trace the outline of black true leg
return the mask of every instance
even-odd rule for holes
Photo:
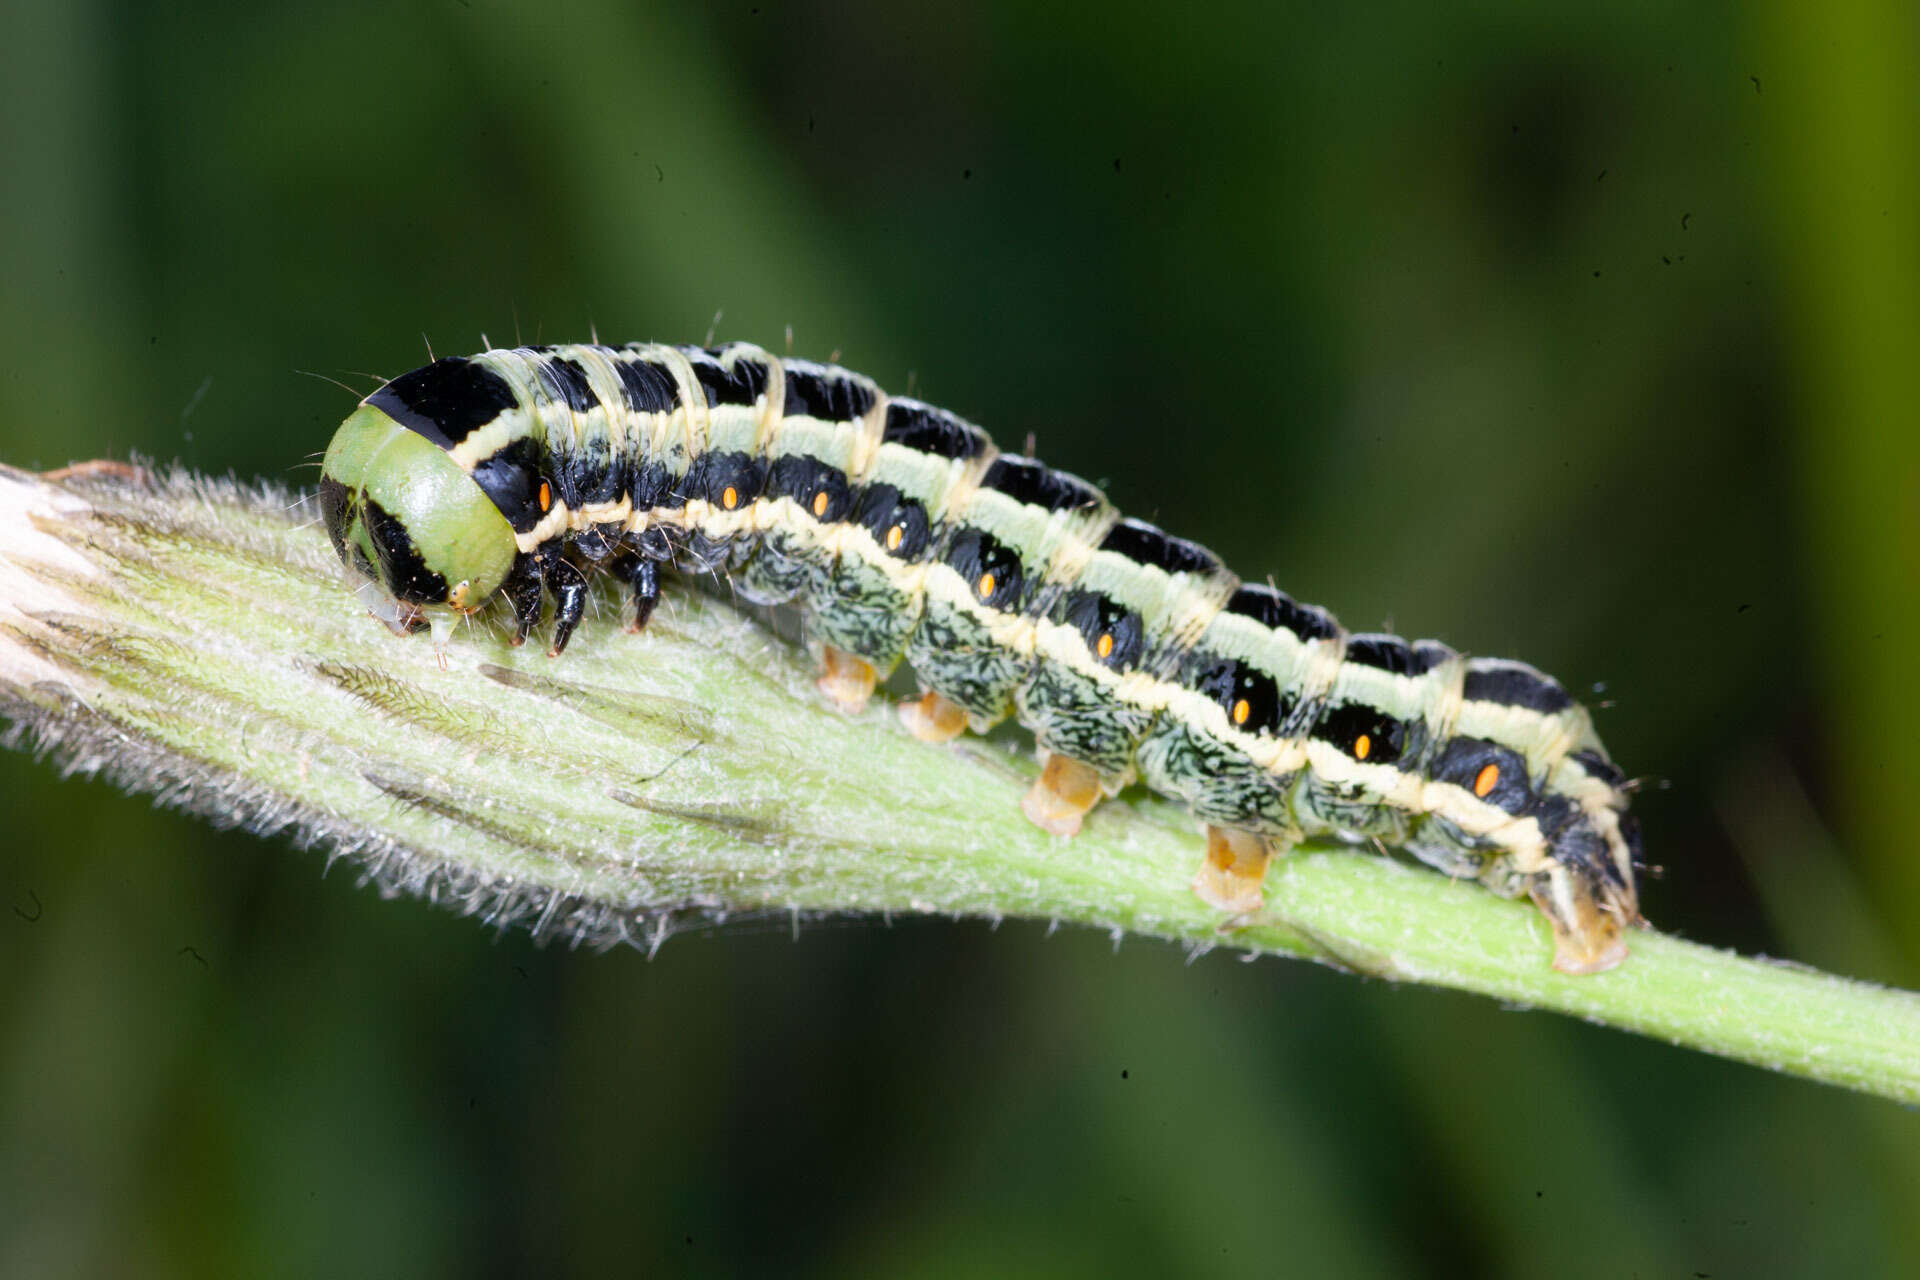
[[[515,630],[510,643],[517,648],[524,643],[533,627],[538,623],[543,601],[541,572],[536,556],[523,552],[516,558],[502,586],[516,618]]]
[[[632,632],[639,632],[645,628],[657,604],[660,593],[658,562],[642,556],[635,563],[628,576],[635,608],[634,617],[628,628]]]
[[[556,619],[553,643],[548,652],[550,657],[557,657],[565,648],[572,633],[583,616],[588,589],[586,578],[578,569],[562,557],[556,546],[551,552],[541,552],[540,567],[547,588],[556,598]]]

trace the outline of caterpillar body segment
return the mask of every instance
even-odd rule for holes
[[[1073,576],[1036,624],[1035,661],[1015,696],[1021,722],[1033,731],[1041,748],[1091,765],[1109,795],[1133,779],[1136,748],[1162,710],[1168,682],[1203,629],[1233,592],[1238,580],[1205,548],[1169,535],[1141,521],[1125,519],[1110,525],[1095,548],[1075,565]]]
[[[1639,848],[1623,785],[1583,710],[1553,681],[1519,662],[1468,658],[1436,642],[1347,633],[1325,611],[1236,578],[1206,549],[1119,514],[1094,486],[1029,458],[1000,453],[978,427],[834,366],[776,357],[745,343],[713,349],[639,344],[502,349],[433,362],[371,394],[338,431],[323,465],[320,500],[337,553],[370,584],[373,608],[399,627],[476,610],[498,592],[512,603],[516,641],[531,633],[548,594],[557,602],[552,653],[563,650],[586,602],[588,569],[609,567],[630,584],[637,630],[658,601],[661,564],[723,572],[746,599],[801,607],[822,662],[821,691],[851,711],[904,659],[924,692],[899,710],[913,734],[934,743],[1014,717],[1034,733],[1045,767],[1021,807],[1043,829],[1071,835],[1100,799],[1137,780],[1188,805],[1209,836],[1194,891],[1234,919],[1259,911],[1269,862],[1301,839],[1326,835],[1399,847],[1449,874],[1535,901],[1554,929],[1557,968],[1578,973],[1610,968],[1625,958],[1624,928],[1639,922],[1634,867]]]
[[[1015,712],[1015,696],[1034,670],[1040,623],[1083,569],[1092,548],[1119,516],[1098,490],[1081,479],[1026,458],[998,455],[976,483],[953,496],[943,541],[923,580],[923,613],[905,654],[923,684],[963,710],[973,731],[983,732]]]
[[[879,436],[857,478],[851,514],[837,529],[836,554],[823,591],[808,600],[829,673],[864,668],[862,679],[867,693],[904,658],[923,615],[926,576],[949,539],[952,510],[978,485],[995,456],[990,440],[976,427],[933,407],[904,399],[886,401]],[[823,678],[823,688],[844,708],[857,711],[866,699],[850,681]]]

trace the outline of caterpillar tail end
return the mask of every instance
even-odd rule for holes
[[[1574,977],[1609,971],[1624,962],[1630,952],[1624,935],[1628,926],[1642,923],[1630,890],[1624,893],[1608,882],[1594,883],[1570,873],[1566,868],[1558,868],[1534,880],[1528,893],[1552,927],[1555,943],[1554,970]]]
[[[855,716],[864,710],[876,686],[878,673],[870,663],[850,653],[827,645],[824,650],[821,673],[816,682],[817,687],[843,712]]]
[[[1264,904],[1264,880],[1275,853],[1274,845],[1265,836],[1209,824],[1206,829],[1208,848],[1201,869],[1192,883],[1193,892],[1208,905],[1237,916],[1259,911]]]
[[[1103,793],[1100,775],[1090,766],[1062,755],[1049,753],[1042,772],[1022,799],[1021,808],[1026,817],[1041,829],[1058,836],[1070,837],[1078,833],[1086,814],[1097,804]]]

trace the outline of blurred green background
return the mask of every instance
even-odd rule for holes
[[[992,7],[804,5],[9,3],[0,61],[0,458],[32,467],[130,452],[299,484],[353,397],[309,372],[359,385],[490,338],[698,341],[706,331],[827,357],[961,411],[1228,558],[1343,617],[1533,661],[1596,697],[1615,758],[1644,777],[1651,920],[1688,937],[1920,986],[1920,864],[1909,814],[1920,769],[1920,428],[1920,29],[1911,6],[1583,4]],[[1903,1275],[1920,1273],[1920,1122],[1913,1112],[1556,1018],[1322,971],[1015,924],[833,922],[677,938],[655,959],[538,949],[415,902],[385,902],[315,855],[210,829],[10,753],[0,765],[0,1272],[20,1275],[995,1274]]]

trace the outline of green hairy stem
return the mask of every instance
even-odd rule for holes
[[[0,467],[0,705],[17,743],[225,824],[289,836],[360,864],[373,884],[573,943],[655,946],[688,920],[858,912],[1030,918],[1319,961],[1373,977],[1451,987],[1570,1014],[1784,1072],[1920,1103],[1920,997],[1640,931],[1620,969],[1575,979],[1553,972],[1550,931],[1533,907],[1367,852],[1313,846],[1282,859],[1267,879],[1267,908],[1232,930],[1190,890],[1205,844],[1183,809],[1145,794],[1101,804],[1075,840],[1048,837],[1023,819],[1018,803],[1036,768],[1021,742],[969,739],[938,748],[911,739],[884,698],[849,718],[816,693],[805,653],[726,600],[685,588],[671,594],[643,636],[625,635],[616,597],[603,590],[563,659],[509,646],[499,619],[460,626],[441,653],[423,636],[396,638],[361,608],[306,498],[187,476],[88,472],[60,481]]]

